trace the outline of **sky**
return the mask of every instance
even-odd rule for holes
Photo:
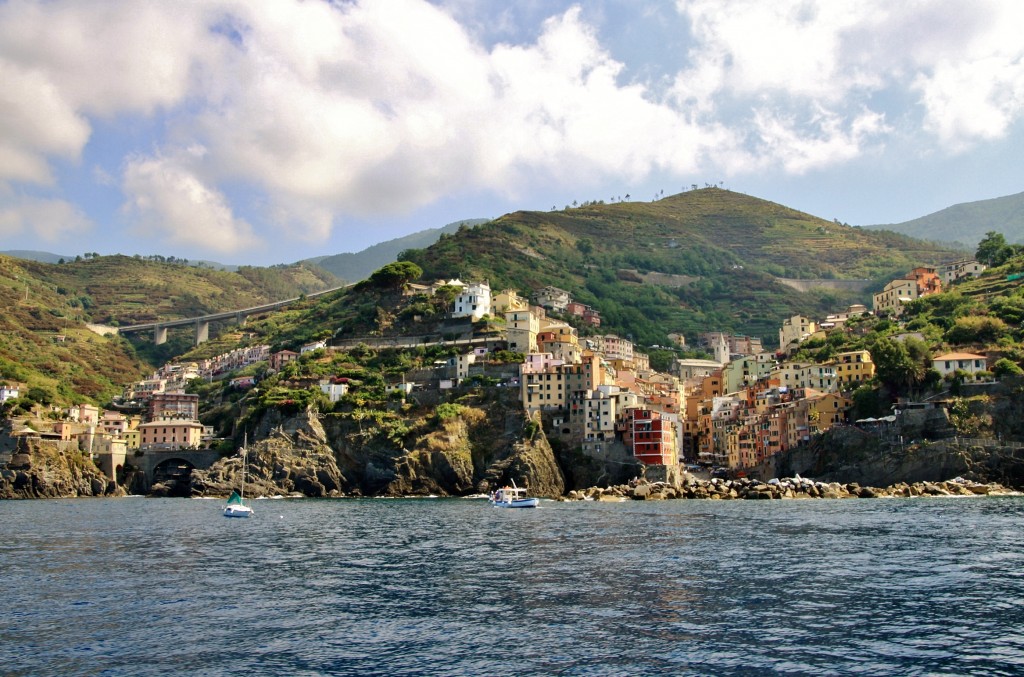
[[[202,0],[0,0],[0,250],[33,249],[58,253],[151,254],[264,266],[363,249],[372,244],[464,219],[493,218],[518,209],[547,210],[590,200],[649,200],[710,183],[854,225],[903,222],[955,204],[1024,192],[1024,2],[1017,0],[591,0],[581,4],[556,0]]]

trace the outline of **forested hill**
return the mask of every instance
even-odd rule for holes
[[[990,232],[1002,233],[1009,243],[1024,243],[1024,192],[1013,195],[954,205],[928,215],[902,223],[872,226],[867,228],[891,230],[911,236],[946,242],[960,242],[973,248]]]
[[[547,212],[516,212],[477,227],[446,236],[427,249],[406,251],[405,257],[424,268],[424,278],[488,279],[493,289],[512,287],[527,293],[549,284],[561,287],[601,312],[603,328],[632,336],[641,343],[661,343],[667,332],[682,332],[691,336],[703,330],[729,330],[774,340],[781,320],[796,313],[820,316],[854,302],[868,302],[870,291],[917,265],[934,264],[964,256],[963,252],[889,232],[870,231],[831,222],[778,204],[723,189],[707,188],[674,195],[652,202],[587,203],[576,208]],[[821,288],[798,293],[779,278],[810,280],[868,280],[859,291]]]

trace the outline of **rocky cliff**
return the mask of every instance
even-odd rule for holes
[[[527,487],[534,496],[557,497],[565,493],[565,479],[552,450],[537,421],[531,421],[507,394],[475,392],[462,396],[456,414],[438,420],[433,407],[406,411],[405,434],[397,441],[374,426],[372,420],[362,416],[325,414],[309,411],[286,417],[277,409],[266,410],[255,422],[248,460],[247,495],[300,494],[306,496],[376,495],[389,496],[418,495],[458,496],[484,492],[510,482]],[[227,495],[240,484],[242,463],[239,455],[222,460],[206,471],[193,471],[190,490],[191,495]]]
[[[1015,488],[1024,488],[1024,450],[1016,444],[1002,444],[996,440],[965,439],[954,437],[938,440],[898,438],[888,439],[853,428],[837,428],[818,438],[811,444],[780,455],[756,474],[768,477],[786,477],[798,474],[828,482],[834,481],[872,486],[886,486],[898,483],[936,482],[958,477],[980,483],[996,483]]]
[[[341,496],[348,485],[339,468],[334,452],[326,442],[326,436],[315,412],[306,412],[290,417],[283,417],[275,409],[260,420],[256,437],[263,437],[247,447],[245,461],[245,494],[251,496],[298,495],[313,497]],[[196,496],[208,495],[225,496],[241,487],[243,471],[243,456],[238,454],[222,460],[207,470],[194,470],[191,475],[190,494]]]
[[[125,496],[126,492],[101,472],[87,455],[83,453],[74,445],[68,442],[33,439],[22,439],[7,464],[0,467],[0,499],[57,498],[100,496]]]

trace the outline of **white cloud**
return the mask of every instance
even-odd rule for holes
[[[864,0],[854,3],[819,0],[778,0],[767,4],[758,0],[677,0],[677,9],[691,22],[694,39],[690,67],[679,74],[673,95],[706,115],[724,115],[746,106],[758,112],[755,127],[768,109],[770,119],[799,118],[816,109],[828,109],[829,128],[791,126],[785,137],[806,149],[826,130],[832,138],[871,144],[879,133],[892,133],[896,128],[874,125],[874,135],[854,128],[884,111],[886,98],[898,100],[909,91],[921,94],[916,110],[894,110],[895,116],[906,119],[904,134],[913,134],[915,126],[924,126],[948,151],[958,151],[976,142],[1001,138],[1024,110],[1024,43],[1019,39],[1024,27],[1024,5],[1014,0],[982,0],[973,4],[952,0],[920,0],[898,4],[887,0]],[[834,161],[841,161],[865,150],[840,141]],[[779,159],[791,170],[805,165],[785,153]]]
[[[234,216],[226,198],[221,192],[206,185],[190,165],[201,161],[204,152],[203,148],[190,148],[174,157],[141,157],[132,159],[125,169],[122,188],[127,198],[123,210],[137,221],[140,228],[168,243],[216,253],[233,253],[259,244],[247,222]]]
[[[66,237],[86,232],[92,229],[93,224],[76,206],[64,200],[8,195],[5,200],[7,204],[0,207],[0,236],[11,237],[31,233],[46,243],[61,245]]]
[[[56,156],[73,160],[77,158],[90,133],[89,126],[85,119],[63,100],[57,87],[39,72],[16,68],[11,64],[0,60],[0,129],[0,182],[17,181],[40,184],[50,184],[53,178],[46,156]]]
[[[820,170],[884,148],[891,137],[928,135],[952,152],[1004,136],[1024,110],[1024,44],[1019,38],[1024,6],[1015,0],[937,0],[834,2],[827,0],[677,0],[679,34],[692,34],[686,61],[666,95],[661,84],[629,79],[646,68],[617,60],[578,5],[556,13],[539,26],[482,31],[483,12],[502,22],[544,11],[540,2],[521,12],[460,1],[378,0],[352,3],[222,0],[176,3],[153,0],[47,1],[9,0],[0,6],[0,189],[23,184],[57,186],[54,167],[77,163],[97,129],[125,127],[124,212],[169,240],[229,253],[259,241],[255,227],[271,228],[308,241],[323,241],[346,217],[408,212],[453,194],[480,191],[519,197],[541,186],[597,186],[609,181],[639,182],[656,173],[690,177],[712,170],[730,174],[781,169],[794,175]],[[261,197],[251,226],[228,199],[242,187]],[[609,5],[600,9],[603,32],[624,20]],[[482,34],[535,37],[487,46]],[[94,177],[106,182],[117,165],[97,166],[90,157]],[[157,137],[131,138],[136,123],[156,129]],[[199,147],[200,156],[179,150]]]
[[[882,115],[868,111],[863,112],[846,126],[839,116],[821,108],[809,123],[801,124],[792,119],[776,117],[765,111],[756,111],[754,120],[757,131],[759,155],[781,164],[785,171],[794,174],[803,174],[812,170],[847,161],[859,156],[866,139],[888,131]]]

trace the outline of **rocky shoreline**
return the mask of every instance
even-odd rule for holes
[[[937,482],[897,483],[883,488],[864,486],[854,483],[822,482],[800,477],[763,481],[745,478],[730,480],[716,478],[705,480],[689,476],[678,487],[662,482],[635,481],[626,485],[570,491],[562,500],[571,501],[597,500],[601,501],[695,499],[726,500],[820,499],[866,498],[904,498],[928,496],[979,496],[1020,495],[1020,493],[997,483],[982,484],[959,478]]]

